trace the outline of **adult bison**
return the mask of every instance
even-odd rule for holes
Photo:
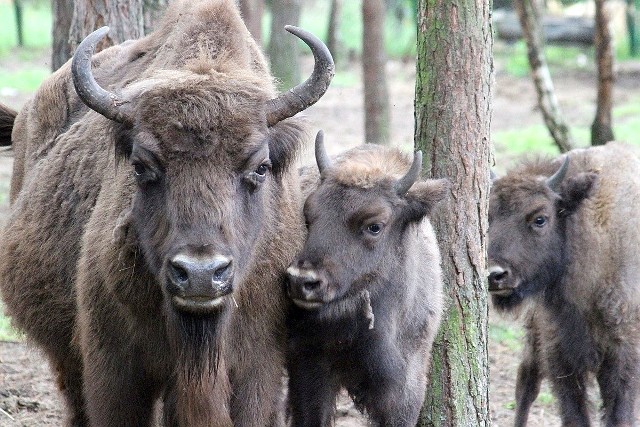
[[[47,354],[69,408],[68,426],[150,426],[156,401],[162,399],[164,424],[174,426],[263,426],[275,423],[284,364],[285,318],[284,272],[302,243],[304,227],[299,210],[297,173],[291,162],[307,136],[301,121],[289,118],[318,100],[327,88],[334,71],[330,53],[320,41],[303,30],[288,28],[310,46],[317,62],[310,80],[277,97],[264,57],[246,29],[232,0],[175,1],[157,31],[145,38],[110,48],[91,58],[95,46],[107,30],[98,30],[81,43],[72,61],[49,78],[16,118],[13,133],[15,164],[11,188],[12,214],[1,241],[0,284],[4,302],[14,322]]]
[[[494,305],[500,310],[512,311],[530,301],[526,314],[527,335],[524,356],[519,368],[516,389],[516,426],[525,426],[530,406],[537,396],[542,378],[548,377],[559,404],[563,426],[588,426],[587,395],[587,377],[591,372],[596,376],[603,404],[603,419],[607,426],[635,426],[634,407],[638,393],[640,376],[640,214],[640,161],[636,150],[619,143],[610,143],[605,146],[572,151],[556,160],[527,163],[494,181],[491,189],[489,221],[489,287]]]
[[[311,192],[304,206],[309,232],[302,252],[288,269],[288,293],[293,303],[289,318],[290,334],[288,350],[289,395],[293,427],[330,426],[334,415],[336,394],[345,386],[358,406],[366,411],[378,426],[415,426],[424,397],[431,346],[439,325],[442,309],[442,285],[439,252],[433,229],[427,217],[439,201],[445,197],[448,187],[445,180],[418,180],[421,167],[421,153],[416,153],[413,161],[396,149],[367,145],[350,150],[332,162],[326,157],[320,133],[316,141],[316,157],[321,176],[305,174],[305,192]]]

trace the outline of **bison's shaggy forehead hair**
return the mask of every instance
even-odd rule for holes
[[[248,128],[266,127],[265,116],[259,113],[264,112],[264,105],[271,93],[257,77],[249,73],[229,75],[211,69],[206,73],[201,74],[188,71],[170,71],[158,73],[152,80],[153,86],[139,95],[137,108],[139,121],[152,128],[159,134],[175,126],[201,134],[207,133],[236,135]]]
[[[507,175],[498,179],[492,184],[490,210],[493,212],[501,212],[507,214],[511,214],[528,210],[533,199],[545,199],[549,200],[555,197],[552,192],[545,183],[545,180],[557,170],[559,165],[547,159],[536,159],[530,160],[515,168],[509,171]]]
[[[329,177],[336,182],[347,186],[358,187],[366,189],[374,187],[384,181],[394,181],[400,178],[404,175],[411,164],[411,161],[407,155],[393,148],[383,147],[383,148],[366,145],[349,151],[336,159],[335,166],[325,171],[327,179]]]

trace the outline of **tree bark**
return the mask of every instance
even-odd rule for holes
[[[262,19],[264,12],[264,0],[239,0],[239,5],[242,16],[245,23],[253,37],[259,44],[262,44]]]
[[[327,46],[336,62],[341,56],[342,50],[343,50],[341,41],[338,34],[340,26],[342,6],[343,0],[331,0],[330,14],[329,19],[327,33]]]
[[[518,15],[528,50],[528,59],[538,97],[538,103],[546,125],[554,141],[562,153],[568,151],[574,146],[568,127],[563,118],[557,99],[543,49],[544,45],[536,0],[514,0],[513,3]]]
[[[597,106],[595,118],[591,127],[591,145],[602,145],[614,139],[612,127],[612,96],[614,76],[613,75],[613,55],[611,39],[611,35],[609,29],[609,20],[605,7],[605,0],[595,0],[596,9],[595,20],[596,22],[595,47],[598,77]]]
[[[281,90],[285,90],[299,83],[301,79],[300,68],[298,62],[299,50],[298,43],[298,39],[284,30],[284,25],[298,25],[301,11],[301,0],[273,0],[272,5],[272,19],[271,32],[268,51],[272,74],[279,80]]]
[[[14,10],[16,22],[16,26],[18,46],[24,46],[23,27],[23,10],[21,0],[13,0]]]
[[[144,0],[83,0],[74,2],[74,12],[70,32],[70,49],[73,53],[81,41],[93,31],[105,25],[110,27],[109,33],[98,45],[96,51],[102,50],[106,47],[120,43],[126,40],[139,38],[144,35],[144,23],[143,6]]]
[[[362,2],[363,36],[363,51],[362,55],[365,117],[365,142],[369,143],[390,144],[390,123],[389,100],[385,69],[386,61],[386,56],[384,48],[384,27],[385,9],[383,0],[367,0]]]
[[[420,0],[418,7],[418,28],[415,115],[415,147],[423,150],[430,161],[425,167],[433,177],[448,177],[452,183],[452,195],[435,216],[434,223],[441,249],[443,273],[447,304],[438,336],[433,348],[430,378],[419,426],[489,426],[487,333],[488,321],[486,246],[488,222],[491,99],[493,74],[492,47],[492,31],[490,21],[490,1],[460,0]]]
[[[54,21],[52,31],[52,58],[51,63],[52,71],[55,71],[62,66],[65,62],[71,58],[72,54],[69,43],[69,32],[73,16],[74,7],[73,2],[66,0],[53,0],[53,17]]]
[[[144,0],[143,11],[143,21],[144,35],[151,33],[155,28],[158,22],[162,17],[167,6],[170,0]]]

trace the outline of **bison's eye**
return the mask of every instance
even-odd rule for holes
[[[539,216],[534,219],[534,225],[539,228],[544,226],[545,225],[547,221],[546,217],[542,216]]]
[[[367,226],[366,231],[368,234],[373,235],[375,236],[380,234],[383,228],[383,224],[378,223],[374,223]]]
[[[269,169],[269,165],[264,163],[263,163],[255,170],[255,174],[259,177],[264,177],[268,171]]]
[[[151,183],[157,179],[157,175],[152,168],[148,167],[143,163],[139,161],[135,161],[132,163],[134,170],[134,174],[136,179],[140,185],[145,184]]]
[[[146,170],[146,167],[141,163],[137,162],[133,164],[134,170],[135,175],[139,177],[145,174]]]

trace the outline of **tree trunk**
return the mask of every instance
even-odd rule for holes
[[[264,11],[264,0],[239,0],[239,5],[242,17],[245,23],[253,37],[261,45],[262,35],[262,19]]]
[[[420,0],[418,7],[418,28],[415,115],[415,147],[424,151],[431,164],[425,166],[433,177],[448,177],[452,183],[452,196],[436,215],[434,222],[441,250],[444,282],[447,303],[441,327],[432,352],[430,382],[418,426],[489,426],[487,333],[488,321],[486,250],[488,222],[488,201],[490,178],[490,126],[493,64],[492,59],[492,31],[490,21],[490,1],[460,0]]]
[[[595,20],[596,21],[595,46],[598,76],[597,107],[596,114],[591,129],[591,145],[602,145],[614,139],[612,128],[612,100],[613,82],[614,78],[613,73],[613,56],[611,38],[609,27],[609,20],[604,4],[606,0],[595,0],[596,9]]]
[[[627,0],[626,15],[626,19],[629,41],[629,52],[632,57],[637,57],[640,53],[640,44],[638,39],[637,26],[637,18],[638,8],[640,1],[638,0]]]
[[[53,17],[54,21],[52,31],[52,58],[51,63],[52,71],[55,71],[71,58],[72,54],[69,43],[69,32],[73,16],[74,7],[72,2],[68,0],[53,0]]]
[[[327,34],[327,46],[336,62],[341,56],[342,50],[343,50],[341,41],[338,32],[340,27],[342,6],[343,0],[331,0],[330,14],[329,18]]]
[[[390,122],[389,101],[385,67],[386,63],[386,56],[384,48],[384,27],[385,9],[383,0],[367,0],[362,2],[363,36],[363,49],[362,56],[364,95],[365,118],[365,143],[390,144]]]
[[[23,27],[23,10],[21,0],[13,0],[14,9],[16,22],[17,37],[18,45],[20,47],[24,46]]]
[[[554,90],[553,85],[543,49],[544,44],[539,23],[539,12],[537,7],[536,0],[514,0],[513,3],[518,15],[528,50],[528,59],[538,97],[538,102],[546,125],[553,139],[561,152],[569,151],[573,145],[569,130],[563,118]]]
[[[143,18],[144,36],[152,32],[163,15],[166,8],[170,0],[144,0],[143,13]]]
[[[108,35],[98,44],[97,51],[122,42],[126,40],[139,38],[144,35],[144,23],[143,6],[144,0],[83,0],[74,2],[74,12],[70,32],[70,46],[72,53],[84,38],[93,31],[105,25],[111,27]]]
[[[280,90],[285,90],[299,83],[301,79],[298,61],[299,52],[298,39],[284,30],[284,25],[298,25],[301,11],[301,0],[272,0],[272,19],[271,32],[268,50],[268,54],[273,75],[280,81]]]

